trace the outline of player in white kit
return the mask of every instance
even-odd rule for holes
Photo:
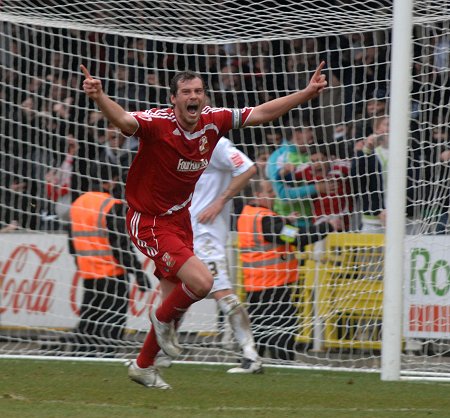
[[[217,302],[221,310],[228,319],[234,336],[243,352],[241,366],[230,369],[227,373],[262,373],[262,366],[256,350],[247,311],[233,291],[229,275],[226,251],[226,245],[230,229],[230,220],[232,203],[231,199],[241,191],[256,172],[255,164],[226,138],[222,137],[219,141],[213,153],[209,165],[200,178],[196,185],[190,209],[194,238],[194,252],[209,268],[214,278],[214,283],[210,294]]]

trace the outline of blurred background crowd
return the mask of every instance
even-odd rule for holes
[[[389,143],[396,140],[389,137],[389,110],[391,35],[389,30],[314,38],[222,44],[180,44],[95,32],[38,27],[3,22],[0,55],[0,147],[0,227],[36,230],[65,230],[70,203],[81,193],[89,190],[93,169],[100,160],[120,168],[120,181],[114,194],[123,199],[127,170],[138,148],[138,138],[126,138],[110,125],[87,99],[81,88],[83,76],[78,66],[85,64],[92,74],[102,79],[105,91],[130,112],[168,105],[168,85],[176,71],[189,69],[201,73],[207,82],[211,106],[237,108],[254,105],[303,89],[320,61],[325,60],[329,87],[320,98],[291,112],[272,125],[230,132],[230,137],[257,165],[260,177],[266,177],[273,182],[277,200],[275,208],[281,215],[295,214],[300,224],[317,223],[336,216],[341,219],[342,230],[353,231],[383,232],[386,210],[385,201]],[[448,126],[450,32],[447,24],[415,28],[412,74],[410,132],[407,169],[408,191],[407,199],[408,233],[446,233],[450,194],[448,164],[450,157]]]

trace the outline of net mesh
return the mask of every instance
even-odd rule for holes
[[[120,168],[120,194],[138,144],[136,138],[126,139],[117,134],[83,93],[80,64],[86,65],[94,76],[102,79],[105,91],[128,111],[168,105],[168,84],[176,71],[188,69],[200,72],[207,82],[212,105],[228,107],[253,106],[304,88],[317,65],[324,59],[329,86],[319,98],[292,111],[270,125],[231,132],[230,139],[257,163],[260,176],[270,176],[278,196],[277,209],[283,213],[302,209],[312,223],[336,214],[343,219],[344,232],[330,235],[325,242],[299,254],[299,280],[291,289],[295,315],[287,332],[296,338],[295,360],[265,357],[265,361],[286,364],[378,369],[380,360],[383,247],[383,230],[378,216],[384,197],[383,188],[388,172],[386,146],[389,117],[392,9],[391,1],[350,2],[290,1],[232,2],[191,2],[143,1],[87,2],[11,1],[2,3],[0,48],[1,224],[3,228],[1,254],[0,354],[109,355],[134,358],[149,325],[146,313],[158,301],[157,280],[152,276],[154,291],[140,293],[132,276],[129,296],[121,295],[128,311],[124,337],[118,341],[109,336],[92,341],[77,330],[83,288],[67,243],[67,209],[74,199],[93,185],[92,172],[98,160]],[[414,6],[413,55],[408,160],[407,221],[408,232],[407,275],[405,282],[404,368],[416,372],[447,372],[448,337],[447,232],[449,194],[448,179],[448,124],[450,36],[447,1],[415,1]],[[179,332],[188,350],[183,360],[234,361],[241,355],[227,323],[211,299],[192,309]],[[322,169],[341,184],[337,198],[315,199],[300,197],[305,185],[318,181]],[[240,265],[234,237],[229,240],[230,267],[238,295],[245,301]],[[277,154],[285,142],[305,141],[306,161],[293,151]],[[275,332],[257,324],[254,335]],[[234,227],[242,197],[235,199]],[[153,264],[141,258],[150,277]],[[308,144],[309,139],[321,145],[318,149]]]
[[[392,1],[386,0],[361,2],[357,1],[327,1],[315,0],[305,1],[300,4],[294,0],[273,1],[265,0],[259,2],[226,0],[193,2],[145,1],[134,0],[109,2],[103,1],[88,4],[81,2],[62,3],[58,1],[21,1],[11,0],[3,5],[2,15],[9,20],[65,27],[74,26],[89,30],[120,33],[187,43],[213,42],[220,43],[242,41],[258,41],[262,39],[293,39],[303,37],[313,37],[366,32],[372,30],[384,30],[392,27]],[[419,0],[414,3],[414,18],[417,23],[432,23],[444,20],[450,6],[444,1],[432,2],[425,0]],[[226,17],[226,25],[220,24]],[[314,12],[313,19],[310,12]]]

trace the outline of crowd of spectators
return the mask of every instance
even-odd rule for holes
[[[207,81],[212,106],[249,107],[303,88],[320,60],[326,61],[329,89],[307,107],[294,110],[270,127],[254,128],[232,132],[229,137],[257,164],[259,175],[269,177],[277,194],[276,211],[287,216],[294,213],[302,225],[323,221],[328,216],[342,216],[342,230],[360,230],[364,223],[364,215],[375,217],[382,224],[386,215],[385,192],[387,159],[386,131],[389,121],[390,31],[346,34],[317,38],[225,44],[187,45],[93,32],[32,27],[3,23],[2,28],[8,46],[0,52],[1,158],[0,205],[0,228],[11,224],[33,230],[63,229],[67,226],[64,211],[67,204],[90,187],[89,168],[98,161],[105,161],[120,167],[122,183],[126,180],[127,168],[137,149],[137,138],[125,138],[106,122],[81,91],[82,75],[78,67],[83,62],[93,75],[104,80],[105,91],[126,109],[132,111],[168,105],[168,84],[175,71],[189,69],[200,72]],[[450,190],[447,173],[450,150],[448,139],[449,60],[450,38],[447,28],[438,24],[426,39],[417,31],[414,53],[411,124],[408,170],[408,216],[413,222],[427,220],[427,229],[415,228],[416,232],[446,233]],[[123,197],[123,187],[118,187],[116,197]]]

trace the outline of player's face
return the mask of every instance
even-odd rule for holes
[[[171,95],[171,101],[174,106],[174,111],[178,121],[184,129],[189,131],[193,130],[196,126],[201,114],[201,112],[206,102],[206,94],[204,89],[202,80],[198,78],[191,79],[193,80],[179,81],[176,95]]]

